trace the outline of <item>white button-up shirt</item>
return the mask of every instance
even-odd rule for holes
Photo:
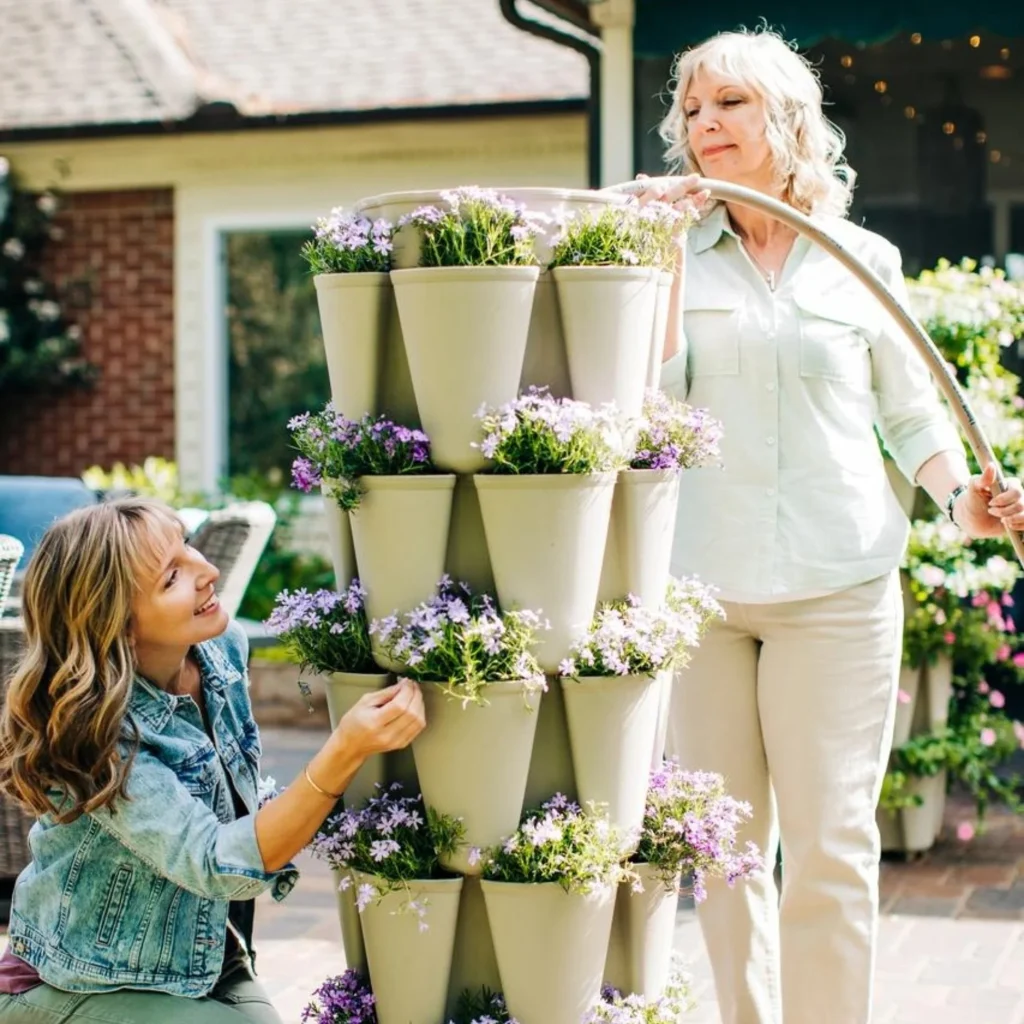
[[[724,206],[718,206],[690,232],[686,250],[682,350],[662,366],[661,388],[706,410],[723,422],[722,466],[683,472],[672,567],[675,574],[694,574],[719,587],[723,600],[754,603],[807,598],[862,583],[898,566],[907,541],[908,522],[888,482],[875,428],[904,476],[913,481],[923,463],[942,450],[964,451],[959,436],[938,395],[925,362],[901,330],[858,280],[823,250],[798,237],[773,292],[731,228]],[[905,306],[908,302],[898,250],[882,238],[838,217],[819,221],[846,249],[869,264]]]

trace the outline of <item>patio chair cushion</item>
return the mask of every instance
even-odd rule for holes
[[[99,497],[79,479],[71,477],[11,476],[0,475],[0,533],[16,537],[24,546],[23,565],[27,562],[45,531],[55,520],[79,507],[97,503]]]

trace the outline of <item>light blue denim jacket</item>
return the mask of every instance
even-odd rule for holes
[[[277,901],[285,897],[299,877],[292,866],[266,873],[255,837],[254,815],[258,801],[260,742],[248,695],[247,639],[234,622],[223,636],[197,646],[207,711],[217,751],[206,734],[198,707],[190,697],[174,697],[138,678],[130,700],[129,714],[140,734],[140,748],[128,778],[129,799],[62,825],[45,816],[30,831],[32,863],[18,876],[9,927],[12,952],[35,967],[45,982],[70,992],[99,992],[125,988],[156,990],[187,997],[204,997],[216,984],[224,956],[229,901],[251,899],[269,888]],[[222,762],[249,814],[236,819]]]

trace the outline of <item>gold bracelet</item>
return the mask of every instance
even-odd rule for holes
[[[315,791],[323,796],[333,800],[337,800],[341,798],[342,794],[333,794],[320,787],[311,777],[307,765],[303,770],[304,775],[307,782]]]

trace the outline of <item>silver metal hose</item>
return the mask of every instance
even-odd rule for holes
[[[713,199],[739,204],[774,217],[821,247],[835,258],[861,282],[896,321],[928,365],[981,467],[995,462],[998,476],[992,486],[993,494],[1001,493],[1005,488],[1005,480],[992,448],[984,434],[953,371],[918,321],[892,294],[877,274],[805,215],[780,201],[749,188],[710,178],[700,178],[695,186],[695,191],[706,190]],[[669,178],[649,178],[610,186],[611,191],[636,193],[660,182],[667,183]],[[1019,562],[1024,566],[1024,534],[1006,529]]]

